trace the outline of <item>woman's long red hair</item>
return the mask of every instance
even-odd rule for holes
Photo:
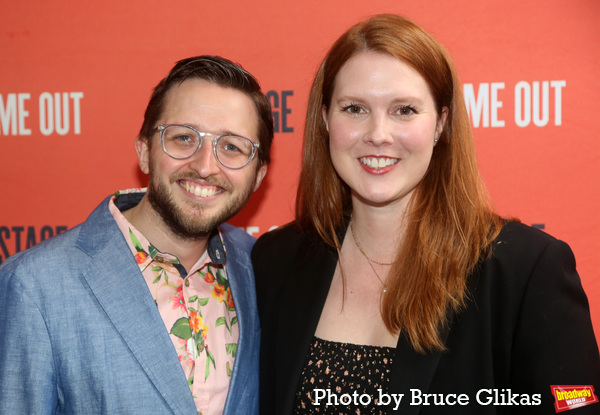
[[[344,216],[351,213],[351,191],[335,172],[329,153],[329,138],[322,116],[322,109],[329,107],[337,73],[347,60],[358,53],[369,51],[391,55],[415,69],[426,81],[434,98],[439,116],[445,106],[449,111],[444,129],[434,150],[429,169],[413,195],[407,213],[405,235],[388,279],[388,289],[381,306],[382,319],[391,333],[401,332],[409,338],[415,350],[421,352],[445,349],[438,333],[449,316],[464,306],[467,296],[467,279],[479,261],[489,254],[492,242],[500,231],[502,220],[493,210],[477,166],[473,137],[460,83],[450,58],[441,44],[411,20],[395,15],[377,15],[353,27],[338,39],[319,68],[310,93],[305,127],[302,166],[296,202],[296,222],[303,229],[314,232],[333,248],[340,249],[337,233],[344,225]]]

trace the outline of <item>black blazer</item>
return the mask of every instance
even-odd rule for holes
[[[600,357],[590,318],[588,302],[575,267],[575,259],[568,245],[542,232],[518,223],[506,223],[494,244],[492,256],[478,267],[469,280],[469,301],[465,310],[454,316],[442,336],[449,351],[418,355],[402,335],[399,340],[392,369],[389,393],[404,394],[399,408],[388,405],[388,413],[415,414],[555,414],[551,385],[592,385],[600,394]],[[313,236],[300,232],[293,226],[285,226],[262,236],[255,245],[252,255],[257,287],[257,298],[261,323],[260,388],[260,414],[291,414],[305,357],[317,326],[337,262],[337,253]],[[467,394],[469,405],[420,405],[410,389],[454,399],[447,394]],[[600,402],[576,409],[573,415],[600,414]],[[508,402],[535,402],[538,393],[541,405],[501,405]]]

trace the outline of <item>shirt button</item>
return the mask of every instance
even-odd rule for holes
[[[189,287],[190,284],[189,279],[186,278],[185,281],[185,286],[188,287]]]

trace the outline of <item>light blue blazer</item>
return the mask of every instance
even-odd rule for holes
[[[123,236],[109,211],[107,198],[98,206],[84,223],[67,232],[7,259],[0,268],[0,414],[20,415],[47,414],[182,414],[197,415],[197,411],[177,355],[154,301]],[[220,227],[227,251],[227,272],[237,312],[240,335],[224,415],[258,414],[258,362],[260,330],[256,307],[254,280],[249,254],[255,239],[229,224]]]

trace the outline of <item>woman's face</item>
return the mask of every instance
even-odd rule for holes
[[[323,114],[330,136],[329,142],[331,159],[338,174],[352,190],[353,202],[379,206],[399,204],[405,206],[415,188],[423,178],[429,166],[436,138],[441,134],[448,110],[444,107],[441,115],[437,113],[433,97],[425,80],[415,70],[392,56],[380,53],[364,52],[349,59],[338,72],[329,110],[323,108]]]

